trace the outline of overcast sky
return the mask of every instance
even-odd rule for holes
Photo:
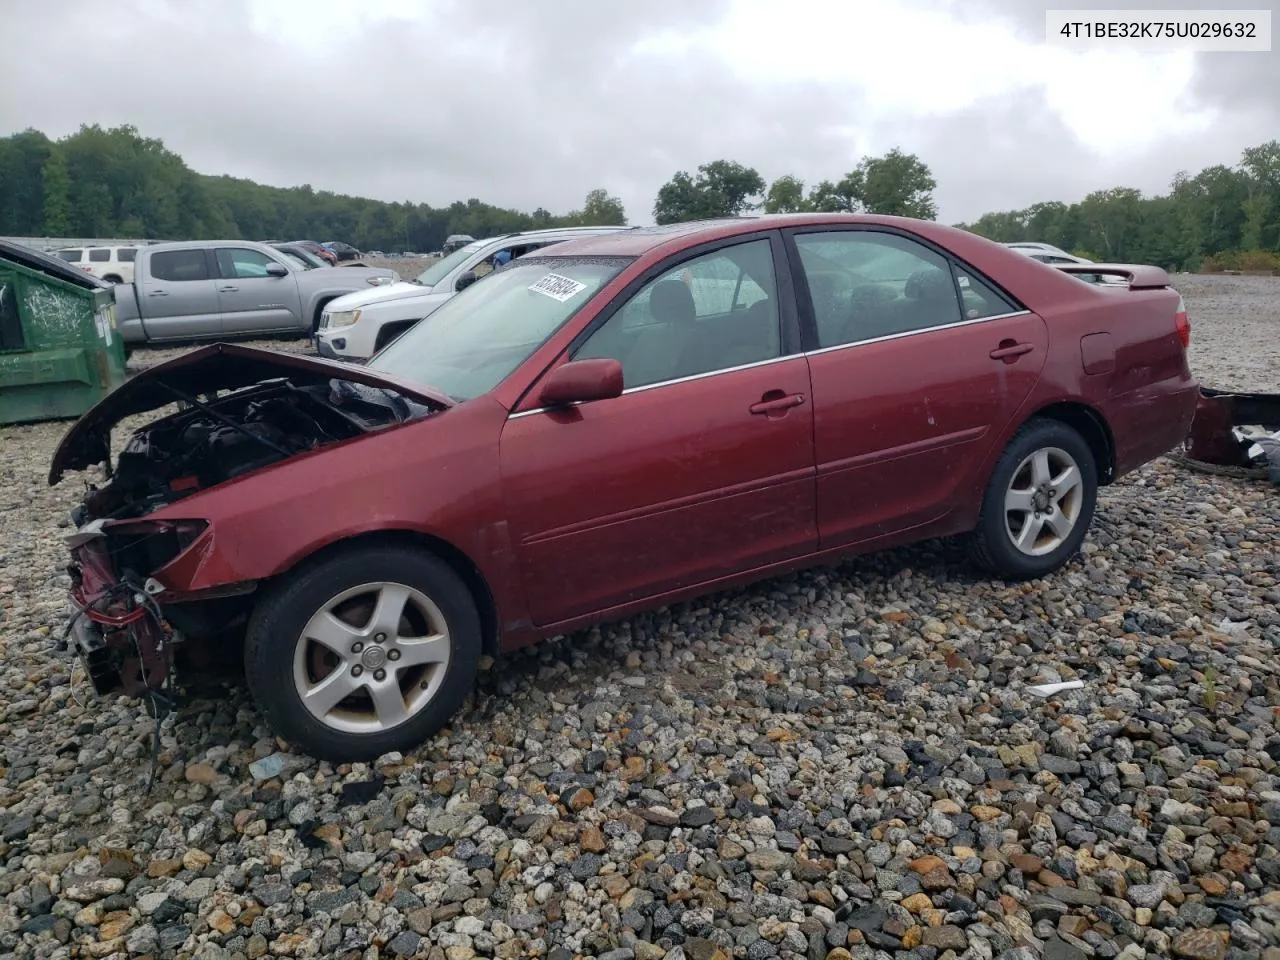
[[[656,189],[678,170],[723,157],[756,167],[767,180],[789,172],[807,181],[839,177],[861,158],[898,146],[921,157],[935,172],[940,219],[950,223],[1047,199],[1078,200],[1091,190],[1120,184],[1163,193],[1176,170],[1237,163],[1242,149],[1280,135],[1280,46],[1270,53],[1080,53],[1046,45],[1044,9],[1100,5],[1022,0],[599,0],[114,0],[0,0],[0,18],[9,41],[0,64],[0,135],[32,126],[59,137],[85,123],[132,124],[179,152],[195,170],[436,206],[472,196],[505,206],[566,212],[597,185],[622,198],[632,222],[649,222]],[[1124,3],[1145,8],[1195,8],[1196,3]],[[1276,9],[1280,0],[1246,0],[1240,7]]]

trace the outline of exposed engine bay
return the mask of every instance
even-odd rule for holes
[[[122,449],[103,486],[90,485],[84,501],[71,512],[77,531],[66,539],[71,550],[70,597],[76,609],[63,640],[80,659],[97,694],[121,693],[142,698],[159,720],[176,705],[175,668],[202,675],[238,646],[233,640],[243,629],[251,606],[248,592],[185,601],[164,603],[164,588],[150,576],[191,544],[204,528],[205,522],[147,520],[149,513],[199,492],[307,452],[428,415],[441,409],[388,389],[336,378],[299,384],[279,377],[234,390],[190,396],[166,379],[154,385],[172,396],[179,409],[135,431]]]
[[[304,452],[428,414],[431,409],[388,390],[335,379],[324,385],[297,386],[286,380],[266,383],[203,401],[171,388],[181,409],[136,431],[123,449],[107,485],[92,488],[72,518],[77,527],[98,519],[116,520],[139,517],[192,494]]]

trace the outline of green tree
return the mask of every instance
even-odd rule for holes
[[[43,169],[54,148],[53,142],[41,132],[30,128],[0,141],[0,235],[13,236],[27,236],[40,235],[43,222],[43,209],[44,201],[42,185]]]
[[[831,213],[853,213],[859,210],[861,203],[861,179],[857,171],[852,171],[837,182],[826,180],[821,181],[812,188],[806,201],[806,205],[811,211]]]
[[[616,225],[625,226],[627,222],[624,207],[620,199],[607,193],[602,187],[588,192],[585,199],[583,209],[578,216],[582,226],[609,226]]]
[[[699,166],[696,179],[684,171],[677,172],[658,192],[653,211],[655,221],[660,224],[706,219],[740,216],[759,206],[758,197],[765,191],[765,182],[757,171],[732,161],[718,160]]]
[[[42,175],[43,201],[43,233],[50,236],[63,237],[68,236],[72,229],[70,195],[70,179],[65,158],[61,150],[54,148],[43,166]]]
[[[1096,191],[1088,195],[1080,205],[1081,220],[1084,231],[1083,242],[1090,249],[1099,251],[1106,260],[1117,261],[1122,253],[1132,248],[1140,233],[1139,210],[1142,198],[1140,191],[1130,188],[1117,187],[1109,190]]]
[[[793,176],[785,175],[778,178],[770,185],[766,194],[763,206],[764,211],[771,214],[804,212],[808,207],[804,195],[804,182]]]
[[[863,159],[854,173],[860,174],[858,195],[866,212],[931,220],[936,219],[937,209],[932,195],[937,185],[929,167],[914,154],[906,154],[895,147],[882,157]]]
[[[1259,249],[1280,250],[1280,140],[1273,140],[1258,146],[1247,148],[1243,153],[1241,167],[1246,178],[1248,193],[1244,206],[1241,247],[1247,250]]]

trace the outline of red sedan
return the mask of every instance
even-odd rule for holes
[[[845,555],[943,535],[970,534],[976,561],[999,578],[1038,578],[1062,568],[1086,537],[1099,487],[1173,448],[1186,436],[1198,395],[1186,358],[1189,330],[1182,300],[1159,268],[1091,264],[1126,281],[1095,285],[959,229],[902,218],[811,215],[679,224],[571,241],[520,259],[455,297],[361,367],[219,343],[142,372],[78,421],[58,449],[49,479],[111,459],[110,428],[124,417],[179,402],[179,409],[133,434],[107,483],[84,500],[71,541],[76,645],[98,690],[144,696],[171,683],[185,651],[242,642],[248,686],[276,731],[318,757],[344,761],[412,748],[452,718],[470,689],[479,658],[590,624]]]

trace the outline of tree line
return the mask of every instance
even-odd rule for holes
[[[429,251],[439,249],[451,233],[480,237],[521,230],[562,226],[626,224],[622,202],[602,189],[590,190],[581,209],[557,215],[540,208],[531,213],[494,206],[474,198],[439,209],[423,203],[381,201],[313,189],[310,185],[286,188],[267,186],[246,179],[198,174],[158,139],[144,137],[132,125],[106,129],[94,124],[56,141],[31,128],[0,140],[0,236],[125,237],[155,239],[288,239],[343,240],[364,249]]]
[[[473,198],[438,208],[425,204],[386,202],[313,189],[310,185],[283,189],[233,177],[198,174],[159,140],[143,137],[132,125],[106,129],[94,125],[56,141],[33,129],[0,139],[0,236],[115,236],[160,239],[340,239],[364,249],[435,250],[450,233],[483,237],[524,229],[627,223],[621,201],[600,188],[589,191],[581,209],[555,215],[541,207],[531,213],[498,207]],[[1047,242],[1094,260],[1151,263],[1176,270],[1280,270],[1280,139],[1246,149],[1236,166],[1213,165],[1195,174],[1179,171],[1165,195],[1148,196],[1128,186],[1095,191],[1078,203],[1042,202],[1022,210],[990,213],[960,227],[1001,242],[1032,240]],[[844,175],[809,185],[789,174],[767,183],[756,169],[725,159],[702,164],[694,173],[679,171],[658,190],[652,212],[657,224],[767,212],[862,212],[936,219],[935,177],[921,158],[894,148],[882,156],[863,158]]]
[[[1029,240],[1046,242],[1096,261],[1153,263],[1168,269],[1218,271],[1223,270],[1280,271],[1280,140],[1273,140],[1244,150],[1237,166],[1213,165],[1193,175],[1181,170],[1173,177],[1168,194],[1147,197],[1134,188],[1119,187],[1093,192],[1077,203],[1043,202],[1021,210],[987,214],[961,227],[1002,242]]]

